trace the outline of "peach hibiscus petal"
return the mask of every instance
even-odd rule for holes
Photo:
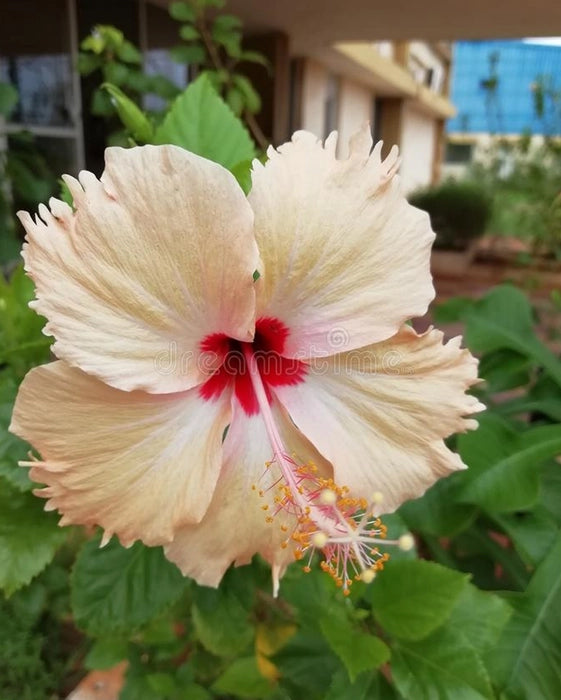
[[[274,589],[278,588],[278,581],[293,558],[292,542],[282,547],[295,525],[295,519],[285,512],[275,513],[275,485],[280,476],[275,465],[265,466],[272,458],[272,449],[261,415],[248,416],[236,401],[232,422],[224,443],[224,462],[213,499],[203,520],[199,524],[185,526],[178,531],[173,541],[165,547],[166,556],[180,568],[184,575],[192,577],[201,585],[217,586],[230,564],[241,565],[249,563],[255,554],[260,554],[272,565]],[[328,475],[332,473],[331,467],[283,413],[273,407],[275,418],[287,450],[304,462],[313,461],[321,472]]]
[[[154,395],[139,391],[125,392],[110,387],[63,362],[59,361],[31,370],[23,381],[16,401],[10,430],[32,444],[42,457],[31,464],[30,477],[46,487],[35,493],[49,499],[45,509],[59,511],[63,516],[61,524],[101,525],[108,536],[116,534],[126,546],[138,538],[150,546],[170,541],[181,524],[201,521],[211,500],[222,462],[222,435],[230,419],[229,401],[203,402],[195,390],[177,394]]]
[[[485,408],[475,397],[464,392],[477,381],[477,362],[466,349],[460,349],[460,337],[443,344],[441,331],[431,330],[421,336],[406,326],[388,341],[316,362],[309,371],[306,381],[296,386],[276,387],[274,392],[297,426],[333,466],[336,483],[348,486],[353,494],[368,497],[376,491],[383,494],[382,510],[389,513],[406,500],[419,496],[440,477],[464,466],[459,457],[445,446],[443,439],[452,434],[476,427],[476,421],[465,417]]]
[[[427,214],[409,205],[402,193],[395,173],[398,163],[396,148],[382,162],[380,142],[371,153],[372,139],[367,125],[351,140],[350,157],[340,160],[335,155],[336,135],[331,135],[324,145],[309,132],[297,132],[291,141],[277,150],[269,149],[269,160],[265,165],[255,162],[253,173],[253,186],[249,199],[255,214],[255,232],[265,271],[259,282],[259,313],[276,317],[291,329],[285,354],[302,358],[329,355],[384,340],[395,334],[406,319],[424,314],[434,295],[429,267],[431,245],[434,237]]]
[[[122,390],[141,389],[156,393],[183,391],[199,383],[214,366],[213,358],[201,357],[200,341],[216,331],[241,340],[252,339],[255,305],[253,274],[259,259],[252,229],[253,216],[247,201],[232,175],[219,165],[174,146],[147,146],[128,149],[112,148],[106,150],[106,168],[99,182],[92,173],[82,172],[79,181],[66,177],[77,212],[62,202],[51,199],[50,210],[42,204],[34,221],[27,213],[19,214],[28,236],[24,250],[25,268],[35,282],[37,298],[33,307],[49,320],[44,331],[56,339],[52,349],[58,357]]]

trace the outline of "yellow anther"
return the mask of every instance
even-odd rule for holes
[[[381,491],[376,491],[372,494],[371,499],[371,503],[374,505],[379,505],[384,501],[384,497]]]
[[[374,571],[371,569],[367,569],[361,573],[360,578],[364,583],[369,584],[373,581],[376,575]]]
[[[267,516],[265,520],[267,524],[268,523],[269,524],[273,522],[273,517],[269,516]]]
[[[269,506],[265,504],[266,505],[261,506],[261,507],[263,511],[267,511],[269,508]]]
[[[328,538],[326,534],[322,532],[316,532],[311,538],[311,542],[313,546],[321,549],[327,544]]]
[[[399,537],[398,542],[398,546],[401,550],[406,552],[412,550],[415,545],[415,541],[413,535],[410,533],[406,533]]]
[[[311,570],[310,566],[305,566],[301,569],[306,573],[310,573],[311,571]]]
[[[320,495],[320,502],[324,505],[335,505],[337,499],[337,495],[334,490],[328,489],[324,489]]]

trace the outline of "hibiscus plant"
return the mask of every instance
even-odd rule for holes
[[[336,134],[324,142],[302,131],[261,161],[245,128],[203,75],[177,98],[161,124],[154,128],[138,106],[114,93],[126,128],[148,145],[107,149],[104,174],[65,178],[72,201],[53,199],[34,216],[20,214],[27,236],[23,254],[27,278],[20,269],[0,288],[2,432],[0,447],[0,585],[8,597],[0,609],[0,622],[21,614],[25,633],[16,658],[0,630],[0,690],[10,698],[36,680],[51,693],[62,692],[46,650],[26,640],[40,637],[45,619],[77,640],[60,652],[67,680],[81,668],[107,668],[126,661],[123,700],[262,698],[269,700],[385,698],[555,698],[560,691],[561,604],[560,538],[561,362],[535,335],[533,310],[522,291],[500,286],[478,301],[456,298],[438,311],[441,321],[463,321],[468,349],[433,328],[419,335],[407,322],[425,313],[434,294],[429,268],[433,232],[427,215],[408,204],[400,189],[396,150],[383,159],[366,126],[353,137],[347,157],[338,158]]]

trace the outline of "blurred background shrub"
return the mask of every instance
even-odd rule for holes
[[[492,200],[487,191],[479,185],[470,181],[460,181],[448,180],[440,185],[413,193],[409,198],[411,204],[428,212],[430,216],[432,225],[437,235],[434,247],[451,250],[464,250],[468,248],[471,242],[483,236],[487,229],[492,213]]]

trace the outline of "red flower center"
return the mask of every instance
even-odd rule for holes
[[[235,395],[247,415],[255,415],[260,411],[248,370],[244,350],[250,349],[256,361],[269,401],[272,397],[269,387],[298,384],[303,381],[307,370],[307,365],[299,360],[282,356],[290,330],[282,322],[275,318],[262,318],[257,320],[254,341],[250,343],[243,343],[220,333],[211,334],[202,340],[201,349],[204,353],[217,356],[222,361],[221,365],[199,389],[200,395],[207,400],[217,399],[227,387],[233,387]]]

